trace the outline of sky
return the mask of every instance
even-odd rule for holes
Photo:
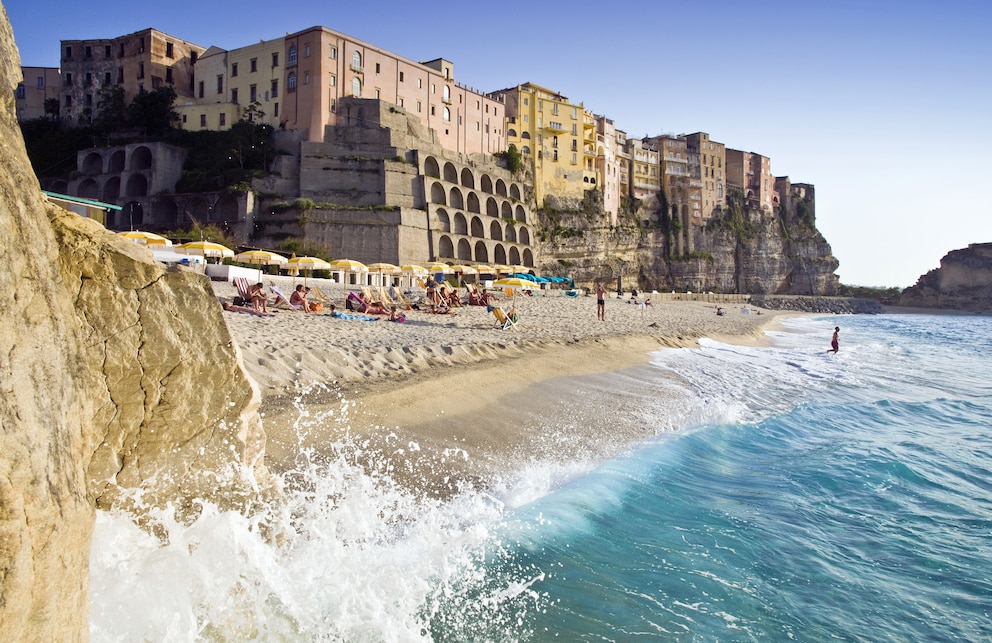
[[[992,200],[985,195],[992,145],[992,2],[971,0],[917,1],[913,0],[727,1],[615,0],[611,2],[474,2],[439,0],[428,4],[382,0],[373,3],[297,0],[285,11],[260,0],[212,0],[182,11],[153,4],[119,0],[67,3],[62,0],[3,0],[24,65],[58,67],[61,39],[113,38],[151,27],[204,47],[237,48],[319,24],[418,62],[442,57],[454,63],[455,81],[486,92],[533,81],[613,120],[629,136],[707,132],[714,141],[771,158],[772,174],[815,185],[817,224],[841,264],[837,272],[843,284],[884,287],[912,285],[952,250],[992,240]]]

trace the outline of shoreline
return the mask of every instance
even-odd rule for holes
[[[351,321],[293,311],[280,311],[270,318],[225,311],[224,316],[241,353],[245,368],[262,392],[261,412],[267,440],[266,463],[276,475],[293,467],[301,450],[311,449],[318,454],[346,438],[362,440],[367,451],[385,454],[397,463],[393,471],[424,471],[412,461],[429,461],[430,476],[398,474],[405,486],[443,497],[464,481],[489,482],[506,474],[554,434],[552,409],[603,420],[570,427],[567,438],[559,437],[554,448],[555,457],[605,459],[649,436],[636,424],[619,427],[606,401],[624,395],[606,382],[625,381],[625,387],[639,387],[652,354],[662,348],[696,347],[701,337],[739,345],[768,345],[765,335],[782,317],[807,315],[790,311],[768,311],[749,304],[749,315],[734,306],[718,317],[715,304],[689,301],[663,302],[646,308],[618,299],[608,300],[606,322],[596,320],[595,298],[554,296],[504,298],[500,305],[515,305],[521,318],[518,328],[504,331],[494,327],[495,318],[482,307],[457,308],[454,317],[407,310],[405,323]],[[227,301],[236,293],[231,283],[213,282],[216,295]],[[341,307],[341,290],[319,285]],[[609,436],[597,434],[593,427],[611,426]],[[263,278],[285,287],[277,276]],[[588,401],[576,392],[589,388]]]

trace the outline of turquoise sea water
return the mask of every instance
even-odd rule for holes
[[[992,641],[992,330],[988,317],[890,315],[796,318],[771,335],[771,348],[742,348],[706,341],[701,348],[660,351],[648,371],[658,382],[658,400],[648,391],[642,405],[657,427],[655,437],[610,462],[569,468],[560,462],[536,463],[510,487],[467,491],[447,503],[424,501],[393,485],[387,468],[370,474],[354,465],[364,446],[343,442],[331,460],[303,461],[295,476],[308,482],[267,520],[287,526],[279,546],[269,545],[252,521],[207,507],[203,518],[191,527],[168,523],[169,543],[152,540],[121,516],[100,514],[93,548],[93,640],[614,641]],[[841,326],[841,353],[825,354],[834,324]],[[341,415],[317,420],[347,422]]]

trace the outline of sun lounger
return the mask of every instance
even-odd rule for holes
[[[272,307],[291,310],[302,310],[302,306],[296,306],[291,304],[289,300],[275,284],[270,282],[269,287],[275,297],[275,301]]]
[[[515,312],[508,314],[500,307],[496,306],[491,309],[497,321],[497,326],[504,330],[517,327],[517,316]]]

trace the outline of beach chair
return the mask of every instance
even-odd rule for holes
[[[497,306],[492,308],[492,311],[497,321],[496,326],[504,330],[517,327],[516,312],[511,315],[506,313],[502,308]]]
[[[275,302],[271,305],[276,308],[291,310],[302,310],[302,306],[294,306],[284,294],[275,284],[270,282],[269,287],[275,297]]]
[[[310,287],[311,293],[315,299],[321,302],[326,303],[330,303],[331,299],[324,294],[319,288],[318,286],[314,285]]]
[[[248,279],[244,277],[235,277],[232,281],[234,286],[239,294],[239,295],[243,301],[249,304],[251,303],[250,286]]]

